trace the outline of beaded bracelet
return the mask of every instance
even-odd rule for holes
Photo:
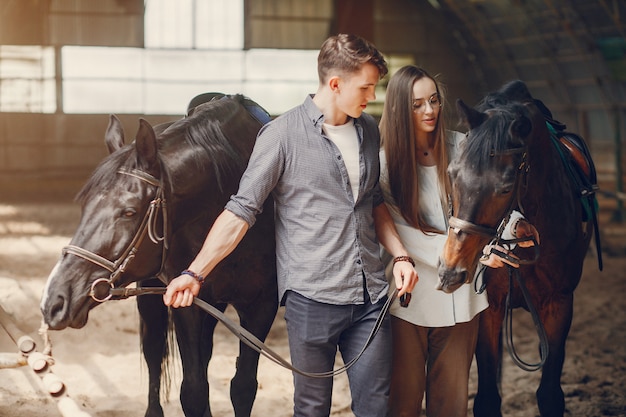
[[[181,275],[188,275],[192,277],[198,281],[201,285],[204,281],[205,279],[206,278],[190,270],[185,270],[181,272]]]
[[[396,262],[407,262],[411,263],[413,267],[415,267],[415,263],[413,259],[409,256],[398,256],[393,259],[394,266]]]

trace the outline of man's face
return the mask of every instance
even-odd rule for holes
[[[358,118],[365,109],[368,103],[376,98],[375,93],[375,87],[379,80],[379,72],[377,67],[371,63],[367,63],[357,72],[344,75],[339,78],[338,87],[338,95],[337,103],[339,110],[353,118]]]

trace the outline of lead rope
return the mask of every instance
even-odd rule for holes
[[[505,338],[508,351],[513,361],[517,366],[526,371],[535,371],[540,369],[544,365],[549,353],[549,347],[545,330],[537,312],[531,301],[530,295],[524,282],[521,278],[521,275],[517,269],[509,265],[509,291],[506,299],[505,316],[504,320],[505,324]],[[528,363],[521,359],[514,346],[513,339],[513,309],[511,305],[511,293],[513,286],[513,276],[514,274],[524,298],[529,312],[533,320],[540,342],[540,360],[536,363]]]
[[[223,324],[238,338],[249,347],[276,364],[301,375],[314,378],[324,378],[333,377],[347,371],[353,364],[358,361],[379,331],[391,305],[397,296],[398,290],[394,288],[393,292],[387,299],[364,345],[359,353],[351,360],[339,368],[330,371],[322,372],[309,372],[298,369],[270,348],[253,334],[228,317],[221,311],[210,304],[199,298],[194,297],[193,304],[212,316]],[[124,298],[149,294],[164,294],[167,289],[163,287],[139,287],[135,288],[111,288],[110,295]]]
[[[522,369],[529,372],[539,370],[544,365],[549,353],[549,346],[545,329],[540,319],[527,288],[521,276],[519,269],[507,264],[509,281],[509,287],[506,299],[504,323],[504,330],[507,349],[514,363]],[[511,305],[511,295],[513,288],[513,274],[518,283],[528,310],[531,316],[536,329],[539,340],[540,350],[540,360],[536,363],[529,363],[524,361],[517,352],[514,346],[513,335],[513,308]],[[526,265],[535,263],[539,255],[539,245],[533,236],[529,237],[519,238],[507,240],[500,240],[499,244],[508,245],[525,241],[533,241],[534,254],[533,258],[525,260],[513,257],[493,247],[489,251],[518,265]],[[475,278],[474,283],[474,289],[477,294],[483,293],[487,285],[483,277],[480,287],[478,284],[478,277],[481,277],[487,267],[483,265],[481,269]]]

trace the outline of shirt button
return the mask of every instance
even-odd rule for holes
[[[359,258],[359,261],[358,259],[356,263],[359,265],[361,264],[361,260]]]

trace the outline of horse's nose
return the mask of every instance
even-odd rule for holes
[[[453,268],[449,268],[441,258],[439,260],[438,270],[439,280],[436,289],[447,293],[451,293],[453,292],[466,282],[467,276],[467,269],[458,267]]]
[[[45,322],[51,330],[60,330],[66,328],[69,309],[69,304],[66,299],[62,294],[57,294],[51,297],[47,297],[46,303],[40,308]]]

